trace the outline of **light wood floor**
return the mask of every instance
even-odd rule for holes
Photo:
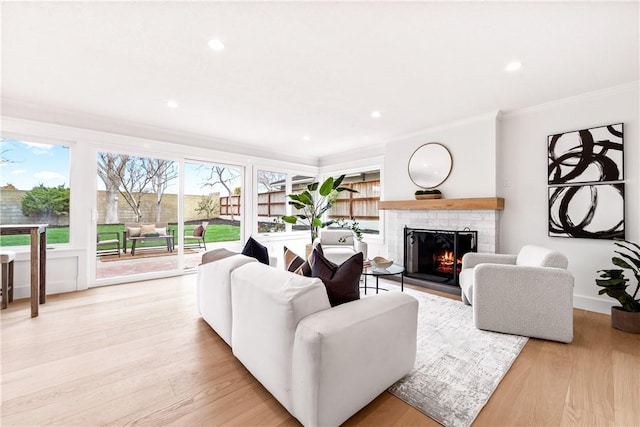
[[[1,312],[1,400],[2,426],[27,425],[93,426],[98,425],[211,425],[266,426],[299,425],[244,368],[233,356],[230,349],[198,315],[195,303],[195,275],[100,288],[49,297],[38,318],[30,319],[28,300],[17,301]],[[625,334],[610,327],[608,316],[575,309],[575,341],[568,345],[531,339],[473,425],[529,425],[640,426],[640,335]],[[438,426],[435,422],[390,394],[385,392],[345,423],[350,426]]]

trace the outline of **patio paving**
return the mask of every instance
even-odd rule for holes
[[[126,276],[161,271],[172,271],[178,269],[178,265],[177,250],[171,253],[166,252],[166,248],[159,248],[153,252],[153,256],[142,257],[138,259],[120,259],[105,261],[101,261],[99,256],[96,260],[96,278],[101,279]],[[184,254],[184,271],[188,270],[195,269],[200,262],[205,249],[200,249],[195,253]],[[213,242],[207,244],[207,250],[226,247],[232,250],[236,250],[239,242]]]

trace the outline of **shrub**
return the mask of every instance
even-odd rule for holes
[[[70,203],[70,189],[66,188],[62,185],[57,187],[45,187],[42,183],[24,194],[21,200],[21,207],[22,213],[26,216],[68,216]]]

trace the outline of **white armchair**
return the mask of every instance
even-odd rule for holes
[[[368,246],[366,242],[360,241],[354,238],[353,232],[349,229],[322,229],[313,243],[314,248],[320,242],[324,255],[327,259],[338,265],[341,264],[356,253],[363,252],[363,259],[367,260],[368,250]]]
[[[475,326],[479,329],[487,330],[571,343],[573,336],[573,275],[567,270],[568,260],[563,254],[543,247],[529,245],[523,247],[518,255],[466,253],[462,261],[462,270],[459,277],[463,302],[473,305],[473,315]]]

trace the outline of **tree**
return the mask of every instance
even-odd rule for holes
[[[286,175],[282,173],[278,172],[274,172],[259,170],[257,176],[258,192],[265,192],[276,191],[280,189],[280,186],[284,186],[285,182]]]
[[[217,199],[210,195],[204,196],[198,201],[198,204],[195,210],[198,214],[206,214],[207,219],[211,219],[216,212],[219,208],[219,198]]]
[[[139,157],[131,156],[127,160],[125,167],[118,171],[119,185],[119,192],[134,212],[136,222],[140,222],[142,218],[141,204],[143,195],[149,192],[149,187],[151,182],[154,178],[153,174],[148,173],[144,166],[144,159]]]
[[[110,153],[98,153],[98,159],[97,163],[98,169],[98,175],[104,183],[106,192],[105,209],[105,218],[104,222],[107,224],[115,224],[119,222],[118,215],[118,200],[119,188],[121,180],[120,178],[123,174],[129,160],[129,156]]]
[[[21,200],[21,207],[22,213],[26,216],[44,216],[48,217],[55,216],[68,216],[70,205],[70,189],[66,188],[62,185],[57,187],[45,187],[42,183],[24,194]]]
[[[232,190],[230,186],[240,176],[234,169],[218,166],[211,166],[209,170],[209,175],[205,182],[202,186],[214,187],[217,183],[223,186],[227,192],[229,198],[231,210],[230,214],[232,222],[234,219],[234,211],[233,198],[234,190]]]
[[[142,165],[146,172],[147,176],[151,177],[150,185],[153,191],[156,195],[156,200],[155,221],[160,223],[161,217],[161,204],[164,193],[170,182],[178,177],[178,171],[173,161],[157,159],[147,159],[143,159]]]

